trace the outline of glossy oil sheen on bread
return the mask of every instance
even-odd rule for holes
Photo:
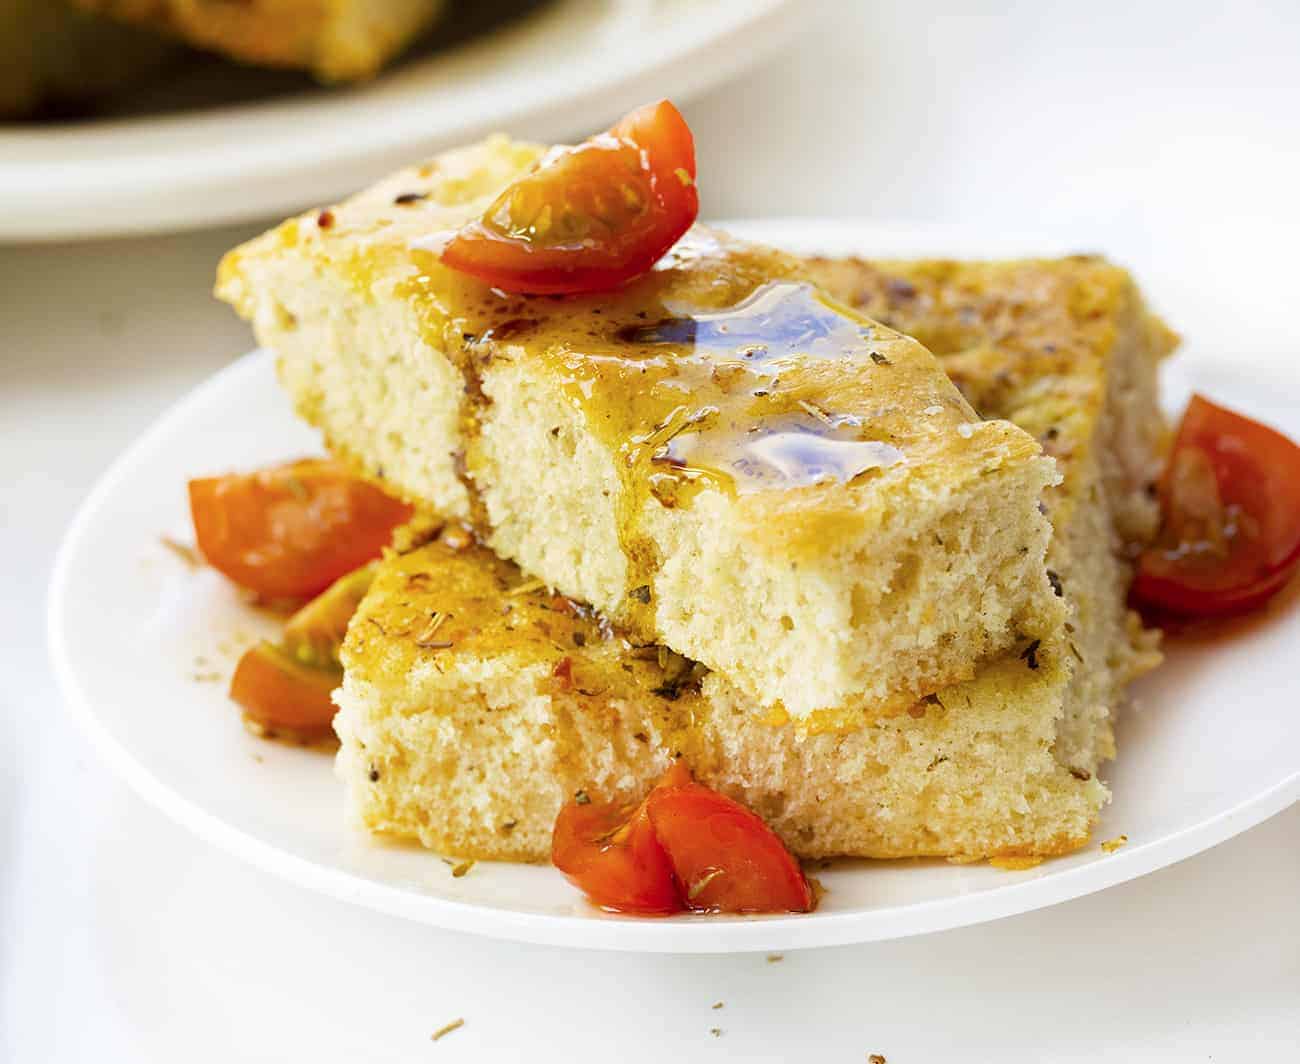
[[[578,790],[601,796],[638,798],[674,756],[683,756],[702,779],[761,811],[800,856],[1046,856],[1082,846],[1108,794],[1098,772],[1114,751],[1113,721],[1128,680],[1157,662],[1153,640],[1126,609],[1129,546],[1150,537],[1155,515],[1147,485],[1158,463],[1163,428],[1155,401],[1155,370],[1175,337],[1150,314],[1127,272],[1095,258],[1001,263],[805,261],[808,277],[898,327],[922,333],[980,412],[1011,416],[1050,447],[1064,478],[1046,497],[1055,532],[1048,559],[1066,618],[981,668],[978,675],[888,717],[866,703],[850,703],[835,721],[785,721],[763,714],[723,679],[660,647],[636,645],[584,608],[556,597],[506,563],[456,537],[391,558],[349,636],[337,726],[343,743],[338,760],[352,818],[372,831],[420,841],[443,852],[482,857],[545,860],[555,812]],[[433,636],[420,640],[434,615],[440,618]]]
[[[510,296],[449,270],[438,261],[439,243],[539,159],[543,148],[499,138],[404,171],[339,206],[295,219],[227,256],[217,286],[278,353],[281,376],[305,418],[322,428],[330,447],[407,497],[450,518],[471,521],[491,548],[560,593],[596,607],[641,640],[664,644],[721,673],[754,703],[798,717],[838,708],[851,698],[896,713],[937,688],[972,676],[977,666],[1059,612],[1043,566],[1050,526],[1038,509],[1043,490],[1057,475],[1035,439],[1005,420],[981,420],[920,344],[822,295],[789,256],[697,227],[649,274],[615,293],[563,298]]]

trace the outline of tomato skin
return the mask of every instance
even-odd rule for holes
[[[556,866],[597,905],[613,911],[645,915],[661,915],[686,910],[721,913],[808,912],[815,906],[814,895],[800,868],[776,834],[757,816],[739,803],[693,781],[690,770],[679,760],[638,807],[605,803],[570,803],[562,809],[554,829],[552,858]]]
[[[306,459],[251,473],[197,479],[189,482],[190,508],[199,549],[209,564],[237,583],[266,599],[301,599],[319,593],[340,577],[379,556],[395,528],[410,518],[411,508],[347,472],[340,464],[324,460]]]
[[[231,681],[229,696],[243,708],[248,717],[266,728],[290,733],[301,739],[318,739],[332,734],[332,722],[336,709],[331,699],[332,692],[342,682],[342,670],[306,666],[282,649],[263,641],[247,651],[240,660]]]
[[[481,217],[464,226],[445,247],[440,258],[446,265],[508,292],[535,294],[579,294],[613,289],[650,270],[697,219],[699,208],[693,137],[683,117],[668,100],[636,109],[609,130],[573,148],[552,152],[530,173],[506,189]]]
[[[1159,490],[1163,524],[1156,542],[1140,556],[1132,592],[1133,602],[1158,624],[1162,615],[1185,617],[1232,615],[1259,607],[1290,581],[1300,563],[1300,447],[1281,434],[1197,395],[1192,398],[1181,422]]]
[[[809,912],[814,904],[812,891],[799,866],[779,838],[763,820],[741,804],[697,783],[656,787],[646,802],[653,827],[669,855],[686,904],[691,910],[725,913]]]
[[[293,614],[284,625],[283,648],[301,664],[323,668],[341,668],[340,650],[352,617],[373,582],[378,563],[372,562],[343,576]]]
[[[1208,591],[1190,586],[1178,575],[1165,575],[1163,565],[1141,562],[1131,593],[1132,601],[1150,624],[1157,627],[1166,627],[1180,619],[1227,617],[1248,613],[1261,607],[1289,583],[1296,571],[1293,565],[1240,587]]]
[[[595,904],[610,911],[640,915],[667,915],[681,911],[682,905],[670,861],[654,831],[643,804],[630,813],[627,807],[612,803],[580,803],[574,801],[563,806],[553,832],[552,861]]]

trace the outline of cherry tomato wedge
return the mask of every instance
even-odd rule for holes
[[[1192,617],[1241,613],[1259,606],[1288,582],[1300,564],[1300,447],[1278,432],[1198,396],[1193,397],[1183,417],[1159,489],[1163,524],[1156,542],[1140,556],[1132,598],[1149,612]]]
[[[463,227],[442,251],[442,262],[506,291],[535,294],[571,294],[608,290],[648,271],[692,225],[699,212],[693,137],[683,117],[668,100],[636,109],[609,130],[574,147],[552,150],[534,170],[504,190],[482,217]]]
[[[244,709],[248,717],[267,728],[290,733],[302,739],[320,738],[330,734],[335,708],[330,696],[342,681],[342,670],[335,668],[317,668],[301,663],[285,650],[263,641],[247,651],[240,660],[231,681],[230,697]]]
[[[314,596],[343,575],[379,556],[395,528],[410,518],[411,508],[350,474],[336,462],[307,459],[249,474],[237,474],[189,481],[189,497],[199,550],[210,564],[232,580],[267,599],[293,599]]]
[[[318,667],[340,667],[339,654],[350,620],[373,582],[378,563],[372,562],[340,578],[292,615],[285,624],[283,642],[284,649],[302,664]]]
[[[738,913],[811,911],[814,895],[800,868],[776,834],[759,817],[740,804],[694,781],[685,765],[678,761],[641,804],[633,808],[606,803],[568,803],[560,813],[553,838],[553,861],[594,903],[619,912],[659,914],[685,910]]]
[[[670,860],[655,834],[644,806],[630,808],[611,803],[568,803],[562,808],[553,831],[552,862],[598,906],[612,911],[643,915],[665,915],[680,911],[682,907]]]
[[[680,785],[656,787],[645,802],[656,834],[669,855],[686,907],[698,911],[739,913],[806,912],[813,908],[813,892],[796,861],[773,830],[758,816],[739,803],[700,784],[692,782]]]

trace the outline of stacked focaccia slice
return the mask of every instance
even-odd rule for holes
[[[707,783],[750,804],[803,856],[1050,854],[1080,846],[1107,795],[1095,769],[1113,750],[1109,718],[1124,681],[1150,657],[1122,605],[1128,575],[1117,548],[1150,530],[1145,490],[1158,438],[1153,365],[1170,343],[1122,271],[1093,260],[991,265],[806,262],[697,230],[653,274],[616,295],[561,300],[504,296],[446,271],[436,259],[437,235],[478,214],[541,150],[498,140],[402,173],[335,209],[294,220],[227,257],[218,286],[279,354],[282,380],[334,449],[410,498],[475,527],[487,550],[459,532],[391,556],[349,630],[337,727],[351,810],[367,827],[468,856],[543,859],[557,808],[576,791],[634,798],[678,755]],[[826,291],[924,337],[983,414],[1020,421],[981,421],[922,346],[824,296]],[[1035,435],[1063,466],[1064,480],[1040,498],[1054,477]]]
[[[643,642],[659,642],[725,675],[759,710],[833,717],[849,700],[897,713],[943,685],[971,677],[977,663],[1058,614],[1042,560],[1051,529],[1037,505],[1056,472],[1032,436],[1004,420],[982,421],[921,344],[831,301],[805,282],[798,259],[697,227],[649,274],[612,293],[564,298],[507,296],[440,263],[437,242],[483,210],[542,155],[542,148],[495,139],[401,173],[335,208],[294,219],[226,256],[217,291],[254,322],[302,416],[322,429],[330,448],[409,499],[451,519],[472,522],[485,544],[559,593],[593,606]]]

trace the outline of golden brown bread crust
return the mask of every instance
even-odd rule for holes
[[[372,830],[417,838],[437,850],[487,858],[545,860],[550,821],[562,801],[580,788],[634,798],[680,752],[704,780],[758,809],[800,855],[1030,859],[1066,853],[1083,846],[1106,795],[1095,770],[1113,751],[1111,716],[1130,676],[1155,662],[1149,638],[1123,606],[1129,570],[1116,550],[1150,526],[1142,480],[1155,460],[1160,427],[1154,400],[1155,365],[1172,345],[1172,334],[1148,313],[1125,271],[1092,259],[1017,263],[915,263],[811,262],[809,272],[837,295],[927,336],[979,410],[1016,417],[1053,447],[1065,478],[1052,495],[1054,575],[1074,613],[1060,642],[1040,646],[1036,671],[1021,656],[998,662],[909,715],[826,730],[757,718],[714,677],[683,686],[673,701],[654,695],[659,650],[629,662],[636,675],[608,671],[623,653],[585,631],[577,693],[555,689],[553,671],[581,623],[562,611],[530,616],[527,595],[512,606],[531,639],[465,646],[469,659],[499,663],[500,669],[469,670],[444,689],[420,684],[420,647],[359,630],[342,699],[340,769],[349,786],[352,813]],[[400,561],[409,571],[444,572],[445,562],[415,554]],[[513,570],[484,557],[474,580]],[[522,676],[541,659],[533,678],[508,689],[507,676]],[[438,608],[401,592],[408,609]],[[481,781],[462,770],[488,762]],[[440,586],[454,601],[459,593],[453,580]],[[364,608],[383,612],[386,602],[378,597]],[[457,756],[438,761],[446,743]]]
[[[774,725],[722,680],[661,647],[638,646],[585,608],[556,596],[462,535],[454,548],[442,539],[389,557],[351,625],[343,652],[346,674],[339,700],[340,770],[348,784],[352,814],[373,832],[417,839],[435,850],[480,858],[545,860],[558,806],[579,790],[608,799],[637,799],[678,756],[685,759],[700,780],[742,801],[765,818],[800,857],[948,856],[967,860],[1003,852],[1056,853],[1083,841],[1107,793],[1100,783],[1073,774],[1051,754],[1054,712],[1070,674],[1059,643],[1042,643],[988,665],[977,680],[941,691],[898,718],[873,720],[866,706],[854,726],[826,732],[794,721]]]
[[[812,257],[805,260],[806,276],[840,300],[920,340],[936,355],[955,384],[983,416],[1009,419],[1036,437],[1061,468],[1064,481],[1049,492],[1062,505],[1072,506],[1080,495],[1076,482],[1094,455],[1108,464],[1102,473],[1121,536],[1134,543],[1152,535],[1157,512],[1151,488],[1163,448],[1165,428],[1157,410],[1148,406],[1144,415],[1125,419],[1123,440],[1106,438],[1107,403],[1113,401],[1112,378],[1136,363],[1146,389],[1153,386],[1154,365],[1174,350],[1179,338],[1160,318],[1148,311],[1129,273],[1100,257],[1080,255],[1061,259],[977,262],[950,260],[882,261]],[[1112,453],[1100,453],[1114,442]]]
[[[405,170],[325,212],[311,212],[229,253],[220,268],[218,288],[280,356],[281,377],[301,412],[323,430],[332,447],[382,475],[400,493],[454,518],[473,520],[490,547],[569,596],[592,603],[645,640],[665,643],[723,673],[759,703],[801,717],[860,696],[897,706],[971,674],[977,662],[1057,611],[1042,564],[1050,529],[1036,507],[1054,471],[1034,439],[1005,420],[980,420],[920,344],[823,297],[803,280],[797,259],[696,226],[650,273],[613,292],[560,298],[508,295],[449,269],[437,254],[441,239],[475,216],[541,156],[543,148],[496,138]]]

